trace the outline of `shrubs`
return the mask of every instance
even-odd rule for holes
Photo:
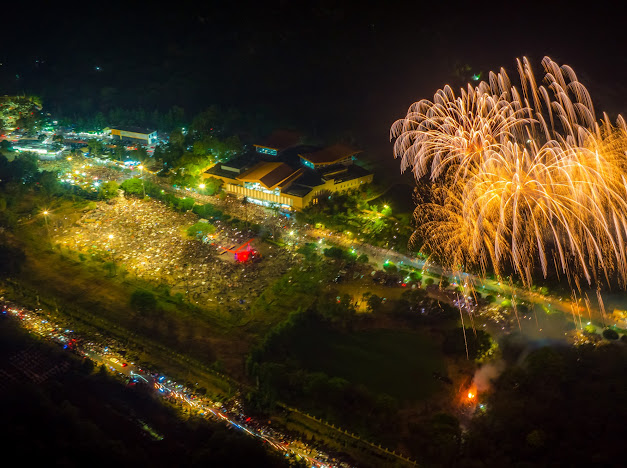
[[[203,237],[215,233],[216,229],[214,225],[206,222],[198,222],[190,226],[187,230],[187,235],[194,238],[199,237]]]
[[[157,304],[157,300],[153,293],[145,290],[137,289],[131,295],[130,299],[130,303],[131,307],[141,314],[146,314],[152,312],[156,309]]]
[[[602,335],[605,339],[610,340],[617,340],[620,338],[619,337],[618,333],[614,330],[610,328],[606,328],[608,329],[603,330]]]
[[[468,356],[472,360],[480,357],[489,350],[492,344],[489,334],[481,330],[476,330],[476,334],[472,328],[465,329],[465,340],[464,337],[464,331],[459,327],[446,332],[443,344],[443,351],[448,354],[465,355],[467,342]]]
[[[388,273],[396,273],[398,270],[397,266],[393,263],[392,262],[386,261],[383,266],[383,269]]]

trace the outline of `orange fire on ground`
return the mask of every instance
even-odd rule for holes
[[[475,385],[473,384],[468,390],[467,395],[466,395],[468,400],[474,402],[475,399],[476,401],[477,393],[477,389]]]

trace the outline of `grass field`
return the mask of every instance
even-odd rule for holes
[[[433,373],[444,371],[444,363],[438,345],[427,336],[413,331],[378,329],[351,332],[347,334],[330,330],[319,330],[303,336],[291,357],[298,359],[308,370],[325,372],[327,375],[340,377],[357,384],[362,384],[372,391],[378,393],[384,393],[403,401],[408,402],[426,399],[439,389],[439,382],[434,378]]]

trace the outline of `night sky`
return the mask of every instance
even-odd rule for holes
[[[300,128],[311,134],[351,139],[384,157],[392,157],[388,134],[390,124],[402,115],[413,101],[433,96],[434,91],[448,82],[458,88],[473,74],[505,67],[513,77],[515,58],[527,54],[539,74],[541,58],[545,55],[572,66],[591,92],[598,111],[624,112],[627,77],[623,15],[597,1],[585,7],[573,2],[560,5],[550,1],[538,6],[529,2],[495,3],[468,2],[461,8],[450,2],[396,2],[207,2],[203,5],[178,1],[162,7],[157,1],[140,7],[111,3],[84,4],[72,9],[55,3],[28,11],[18,1],[3,9],[3,47],[0,53],[0,82],[3,94],[30,92],[41,95],[48,110],[66,113],[92,112],[118,106],[166,109],[177,104],[190,116],[212,104],[236,108],[250,116]],[[455,73],[467,65],[472,72]]]

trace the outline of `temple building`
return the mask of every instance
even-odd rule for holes
[[[255,146],[255,153],[236,157],[224,163],[217,164],[203,174],[203,178],[216,177],[224,182],[224,190],[228,193],[264,206],[278,206],[283,209],[300,210],[317,201],[317,195],[358,189],[362,185],[372,182],[374,175],[354,162],[359,151],[344,145],[335,145],[325,148],[315,148],[297,145],[294,140],[285,139],[281,142],[276,138],[272,144],[270,140]]]

